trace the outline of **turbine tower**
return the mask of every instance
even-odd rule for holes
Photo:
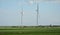
[[[22,7],[21,16],[21,26],[23,26],[23,9]]]
[[[23,2],[22,0],[21,9],[21,27],[23,27]]]
[[[37,2],[37,27],[39,22],[39,20],[38,22],[39,16],[39,4]]]

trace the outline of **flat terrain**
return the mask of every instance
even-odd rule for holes
[[[40,27],[36,28],[0,28],[0,35],[60,35],[60,27],[49,27],[51,28],[47,27]]]

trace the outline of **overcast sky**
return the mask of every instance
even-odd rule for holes
[[[36,25],[36,5],[33,1],[23,0],[0,0],[0,26],[13,26],[11,25],[17,26],[21,25],[21,16],[22,6],[23,8],[23,13],[24,11],[23,18],[23,25]],[[51,25],[49,24],[56,25],[60,25],[60,3],[57,1],[53,2],[55,1],[48,1],[50,2],[44,1],[40,1],[39,4],[39,25]]]

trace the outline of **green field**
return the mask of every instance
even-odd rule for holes
[[[0,35],[60,35],[60,28],[56,27],[52,27],[50,28],[46,27],[42,28],[43,27],[39,27],[37,28],[0,28]]]

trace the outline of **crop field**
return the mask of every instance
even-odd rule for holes
[[[60,27],[49,27],[51,28],[46,27],[42,28],[44,27],[32,28],[27,27],[25,28],[0,28],[0,35],[60,35]]]

